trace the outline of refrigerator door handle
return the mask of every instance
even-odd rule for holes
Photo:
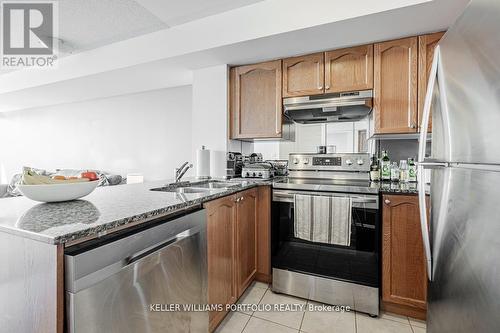
[[[428,226],[427,217],[426,197],[425,188],[424,169],[424,165],[419,164],[417,174],[419,175],[418,184],[418,192],[419,202],[420,218],[422,238],[423,242],[425,255],[426,259],[427,273],[429,281],[432,281],[432,259],[430,241]]]
[[[445,162],[431,161],[427,159],[423,162],[418,162],[418,165],[420,165],[425,169],[434,169],[444,167],[448,167],[449,165],[450,164]]]
[[[427,87],[426,96],[423,109],[423,117],[421,127],[419,142],[418,161],[423,162],[425,158],[426,147],[429,122],[433,95],[438,71],[438,65],[440,54],[440,47],[438,44],[435,49],[433,61],[432,66],[430,71],[429,80]]]
[[[433,95],[437,77],[440,54],[440,46],[438,45],[435,50],[432,66],[430,72],[426,95],[423,110],[423,119],[421,125],[421,129],[419,141],[418,162],[418,189],[420,216],[421,228],[423,242],[426,259],[428,279],[432,282],[432,259],[430,241],[427,218],[426,198],[425,187],[424,167],[431,168],[446,166],[441,164],[438,162],[430,162],[425,160],[425,154],[426,150],[428,129],[432,102]]]

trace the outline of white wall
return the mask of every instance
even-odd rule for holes
[[[69,104],[4,113],[0,113],[0,184],[9,181],[12,175],[21,171],[24,165],[47,169],[64,168],[94,168],[124,175],[131,172],[142,172],[146,180],[171,179],[173,175],[173,169],[184,161],[191,160],[191,117],[192,89],[190,85],[174,88],[157,90],[141,93]]]
[[[295,141],[256,141],[253,148],[255,152],[259,152],[263,154],[263,159],[288,159],[289,153],[316,153],[318,145],[335,145],[337,153],[358,152],[358,131],[362,130],[366,130],[369,138],[372,132],[371,120],[368,118],[357,122],[351,122],[312,124],[295,124]],[[375,152],[375,148],[374,141],[368,140],[368,152],[371,153]]]
[[[228,69],[227,65],[220,65],[194,71],[193,76],[192,127],[192,159],[195,163],[196,151],[203,145],[211,151],[211,176],[216,177],[220,177],[225,175],[225,154],[227,149],[228,127]]]
[[[228,101],[228,65],[218,65],[197,70],[193,72],[193,97],[192,124],[193,128],[192,133],[192,160],[196,167],[196,150],[201,148],[202,144],[211,151],[211,177],[224,177],[226,174],[226,152],[230,151],[241,152],[247,154],[253,152],[253,144],[248,142],[243,142],[235,140],[229,140]]]

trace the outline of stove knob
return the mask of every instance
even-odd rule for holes
[[[249,177],[250,175],[250,173],[248,172],[246,172],[246,177]]]
[[[262,177],[262,173],[260,171],[258,174],[259,177]]]
[[[295,158],[293,160],[293,164],[298,164],[299,163],[299,159]]]
[[[358,165],[363,165],[364,164],[364,160],[362,159],[358,159],[357,162]]]
[[[256,177],[256,173],[254,171],[253,173],[253,177]]]
[[[353,164],[352,160],[348,159],[345,161],[346,165],[350,165],[349,166]]]
[[[309,160],[308,159],[304,159],[302,162],[304,163],[302,164],[308,164],[309,162]]]

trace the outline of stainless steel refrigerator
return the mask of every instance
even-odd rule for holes
[[[423,129],[420,136],[419,159],[419,173],[421,178],[419,196],[422,232],[426,254],[429,279],[427,323],[427,333],[500,332],[500,0],[472,0],[460,18],[453,24],[440,42],[436,50],[427,92],[422,128],[426,130],[432,112],[432,139],[430,156],[425,156],[427,132]],[[423,177],[424,169],[431,169],[430,199],[427,203]],[[430,204],[430,218],[427,222],[426,205]]]

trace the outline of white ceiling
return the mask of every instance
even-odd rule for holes
[[[73,54],[98,48],[107,45],[164,29],[259,2],[264,0],[64,0],[59,2],[59,38],[64,42],[59,47],[59,56],[63,57]],[[9,73],[15,70],[0,69],[0,75]]]
[[[59,37],[74,48],[74,53],[88,50],[153,32],[240,7],[263,0],[64,0],[59,2]]]
[[[193,69],[223,64],[236,65],[350,46],[444,30],[449,26],[462,11],[469,0],[351,0],[338,7],[336,0],[265,0],[248,6],[198,19],[172,27],[76,54],[59,60],[57,69],[49,71],[23,70],[0,76],[0,112],[117,95],[147,89],[154,89],[189,84]],[[212,3],[227,4],[227,0],[217,0]],[[173,15],[171,24],[182,17]],[[242,5],[244,1],[234,0]],[[177,8],[179,13],[186,10]],[[155,0],[135,0],[141,2]],[[85,87],[95,87],[92,91]],[[285,19],[276,19],[277,15]]]
[[[175,26],[202,18],[238,8],[255,3],[259,2],[264,0],[135,0],[140,4],[158,17],[169,26]]]
[[[74,48],[75,52],[79,52],[99,47],[108,44],[167,28],[168,26],[156,16],[137,3],[136,1],[130,0],[64,0],[59,2],[59,37]]]

